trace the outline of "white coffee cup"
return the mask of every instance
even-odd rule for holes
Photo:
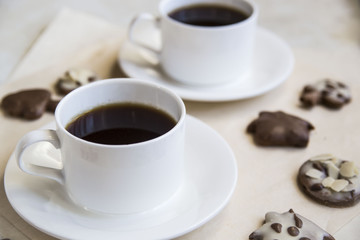
[[[235,81],[246,81],[246,77],[250,74],[252,66],[253,50],[254,41],[258,11],[256,5],[249,0],[161,0],[159,7],[159,17],[146,13],[141,14],[134,18],[129,27],[128,32],[129,41],[138,47],[154,53],[158,60],[163,71],[173,79],[189,85],[198,85],[203,86],[210,85],[223,84]],[[203,4],[224,6],[244,12],[248,15],[247,19],[232,24],[221,26],[206,26],[192,25],[175,20],[168,15],[177,9],[195,5],[201,5]],[[149,45],[138,39],[134,31],[139,22],[144,20],[153,21],[155,26],[160,29],[161,37],[161,46],[159,51]]]
[[[135,79],[109,79],[92,83],[74,90],[62,99],[57,107],[55,112],[56,130],[36,130],[29,133],[20,140],[15,151],[19,167],[25,172],[34,175],[53,179],[62,184],[70,197],[76,204],[89,210],[102,213],[119,214],[135,213],[150,210],[164,203],[172,197],[182,185],[184,176],[183,156],[184,152],[184,132],[186,111],[182,99],[166,88]],[[138,143],[119,145],[112,145],[93,143],[74,136],[66,130],[67,124],[81,114],[99,106],[106,105],[112,103],[135,103],[147,105],[165,112],[174,118],[176,125],[166,133],[153,139]],[[32,144],[41,141],[49,142],[60,149],[63,168],[60,170],[36,165],[25,161],[22,155],[26,154],[25,149]]]

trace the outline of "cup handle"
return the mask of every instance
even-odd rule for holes
[[[153,22],[154,26],[159,29],[160,22],[160,18],[156,16],[149,13],[142,13],[133,18],[129,26],[127,34],[129,41],[130,42],[145,52],[147,54],[143,57],[150,62],[156,64],[160,62],[160,52],[154,48],[153,48],[149,45],[145,44],[142,42],[138,41],[134,35],[134,30],[139,22],[142,21],[148,21]]]
[[[51,179],[56,181],[60,183],[60,184],[64,184],[64,178],[61,169],[57,169],[48,167],[39,166],[23,161],[22,156],[26,148],[35,143],[44,141],[50,143],[57,149],[61,146],[56,131],[52,130],[36,130],[31,132],[30,132],[21,138],[16,147],[15,152],[15,156],[17,160],[18,165],[21,170],[27,173],[32,175],[39,176]]]

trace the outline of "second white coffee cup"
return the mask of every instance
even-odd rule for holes
[[[253,56],[254,41],[258,11],[256,5],[249,0],[161,0],[159,7],[159,17],[146,13],[141,14],[132,21],[129,27],[128,35],[130,41],[138,47],[157,54],[162,70],[173,79],[189,85],[198,85],[203,86],[210,85],[223,84],[235,81],[246,81],[246,77],[251,73]],[[247,18],[234,23],[217,26],[205,26],[183,22],[170,16],[175,11],[188,8],[192,10],[181,14],[195,14],[199,14],[191,8],[202,5],[216,8],[204,14],[211,16],[211,11],[215,11],[214,16],[224,13],[218,13],[216,7],[219,6],[230,9],[229,11],[242,12]],[[143,20],[147,20],[153,21],[155,26],[161,31],[161,47],[160,51],[156,50],[138,39],[134,32],[138,22]],[[232,13],[225,12],[225,15],[231,15]]]

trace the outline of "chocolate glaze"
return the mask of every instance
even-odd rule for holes
[[[314,129],[312,124],[298,117],[287,114],[281,111],[271,112],[264,111],[260,113],[258,118],[250,123],[247,128],[247,132],[253,134],[254,140],[257,145],[266,146],[282,146],[303,147],[307,147],[309,140],[309,134],[310,130]]]

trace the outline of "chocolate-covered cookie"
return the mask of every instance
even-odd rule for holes
[[[97,80],[97,75],[93,72],[89,70],[85,69],[73,69],[66,71],[63,76],[59,78],[55,85],[56,92],[59,94],[64,95],[81,86],[92,82],[96,80]]]
[[[332,207],[348,207],[357,204],[360,200],[360,182],[359,169],[353,161],[346,161],[335,157],[329,154],[325,154],[316,156],[308,160],[300,167],[297,178],[300,189],[308,196],[321,204]]]
[[[310,130],[314,129],[312,124],[298,117],[281,112],[283,111],[271,112],[264,111],[260,113],[258,118],[250,123],[247,128],[247,132],[253,134],[254,140],[257,145],[266,146],[283,146],[302,147],[306,147],[308,143],[309,139],[309,134]]]
[[[30,90],[25,90],[10,94],[6,96],[2,99],[1,106],[6,114],[12,116],[26,119],[30,120],[37,119],[41,117],[45,111],[48,103],[50,99],[51,95],[49,91],[45,89],[28,89]]]
[[[47,104],[46,109],[47,113],[48,112],[54,113],[58,104],[59,104],[60,100],[54,100],[50,99]]]
[[[314,84],[306,85],[303,89],[300,96],[300,101],[303,107],[310,108],[318,104],[320,104],[333,109],[338,109],[340,108],[351,100],[351,94],[348,86],[343,83],[328,79],[319,81]]]
[[[311,221],[300,215],[296,213],[291,209],[289,211],[281,214],[274,212],[270,212],[265,215],[265,220],[263,225],[257,230],[250,234],[249,239],[252,240],[286,240],[290,239],[299,240],[335,240],[335,238]]]

